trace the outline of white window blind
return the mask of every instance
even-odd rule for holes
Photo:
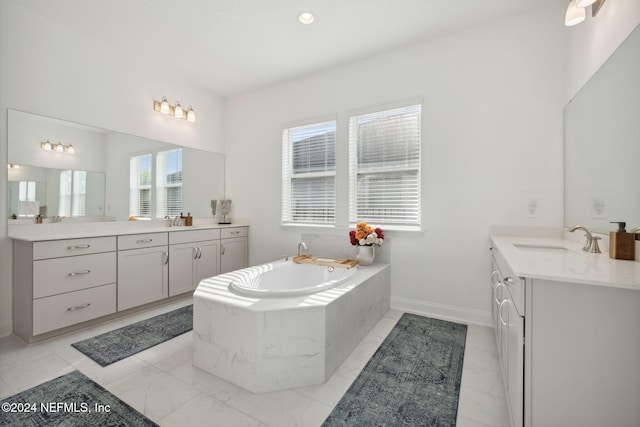
[[[174,216],[178,215],[183,211],[182,202],[182,148],[158,152],[156,159],[156,169],[157,173],[156,180],[156,198],[157,202],[156,209],[156,216],[160,218],[167,216]]]
[[[421,221],[420,185],[421,105],[414,105],[405,107],[351,117],[349,125],[349,223],[353,224],[362,221],[389,228],[406,229],[419,229]]]
[[[151,217],[151,207],[152,169],[152,153],[130,157],[130,215],[138,217]]]
[[[335,143],[336,121],[330,121],[304,126],[290,128],[283,130],[282,145],[282,224],[306,224],[329,225],[335,223],[336,192],[335,187]]]
[[[79,171],[66,170],[60,172],[58,216],[85,216],[86,207],[86,171]]]

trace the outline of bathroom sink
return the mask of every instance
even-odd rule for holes
[[[536,244],[514,243],[513,246],[520,250],[529,251],[539,252],[562,253],[569,250],[563,246],[553,245]]]

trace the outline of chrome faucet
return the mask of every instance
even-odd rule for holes
[[[585,237],[586,239],[582,249],[583,251],[587,251],[593,253],[601,253],[599,248],[598,241],[602,238],[598,237],[594,237],[590,231],[587,228],[580,225],[572,226],[568,231],[573,232],[579,229],[583,230],[585,233]]]
[[[308,249],[305,243],[303,242],[299,242],[297,248],[297,256],[300,256],[301,254],[301,249],[304,249],[306,252]]]

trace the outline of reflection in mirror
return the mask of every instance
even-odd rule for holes
[[[65,217],[86,221],[125,220],[138,208],[130,204],[133,199],[132,159],[144,154],[155,161],[149,165],[150,189],[146,202],[149,208],[142,217],[161,218],[166,214],[190,213],[195,217],[211,217],[209,203],[212,198],[224,198],[224,155],[180,146],[13,110],[8,110],[8,217],[12,223],[33,223],[33,217],[39,215],[46,218]],[[43,149],[42,144],[48,140],[53,144],[73,145],[75,153]]]
[[[629,229],[640,225],[640,169],[638,162],[640,153],[640,25],[627,38],[565,108],[565,226],[580,224],[598,232],[607,232],[614,229],[610,221],[625,221]]]

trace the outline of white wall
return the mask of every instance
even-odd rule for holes
[[[486,323],[490,320],[488,227],[493,224],[562,226],[562,111],[564,104],[565,48],[564,3],[475,28],[267,89],[229,99],[227,114],[227,196],[234,200],[234,215],[251,218],[250,263],[261,263],[293,252],[303,230],[280,227],[280,155],[281,125],[335,114],[338,121],[337,151],[339,226],[335,231],[311,230],[317,233],[338,233],[348,246],[346,213],[347,193],[347,122],[351,111],[418,97],[423,98],[422,167],[422,206],[424,234],[386,232],[391,248],[393,304],[426,312]],[[537,203],[537,218],[527,218],[529,202]]]
[[[81,36],[22,7],[19,1],[3,0],[0,4],[0,137],[0,164],[7,164],[7,108],[14,109],[196,148],[224,153],[224,99],[213,95],[185,81],[181,75],[171,75],[142,63],[143,54],[135,58],[122,56],[117,45],[107,46]],[[11,282],[12,244],[7,235],[7,193],[6,174],[0,180],[0,336],[11,331]],[[172,101],[179,99],[196,110],[198,122],[191,123],[165,116],[153,111],[153,100],[166,96]]]

